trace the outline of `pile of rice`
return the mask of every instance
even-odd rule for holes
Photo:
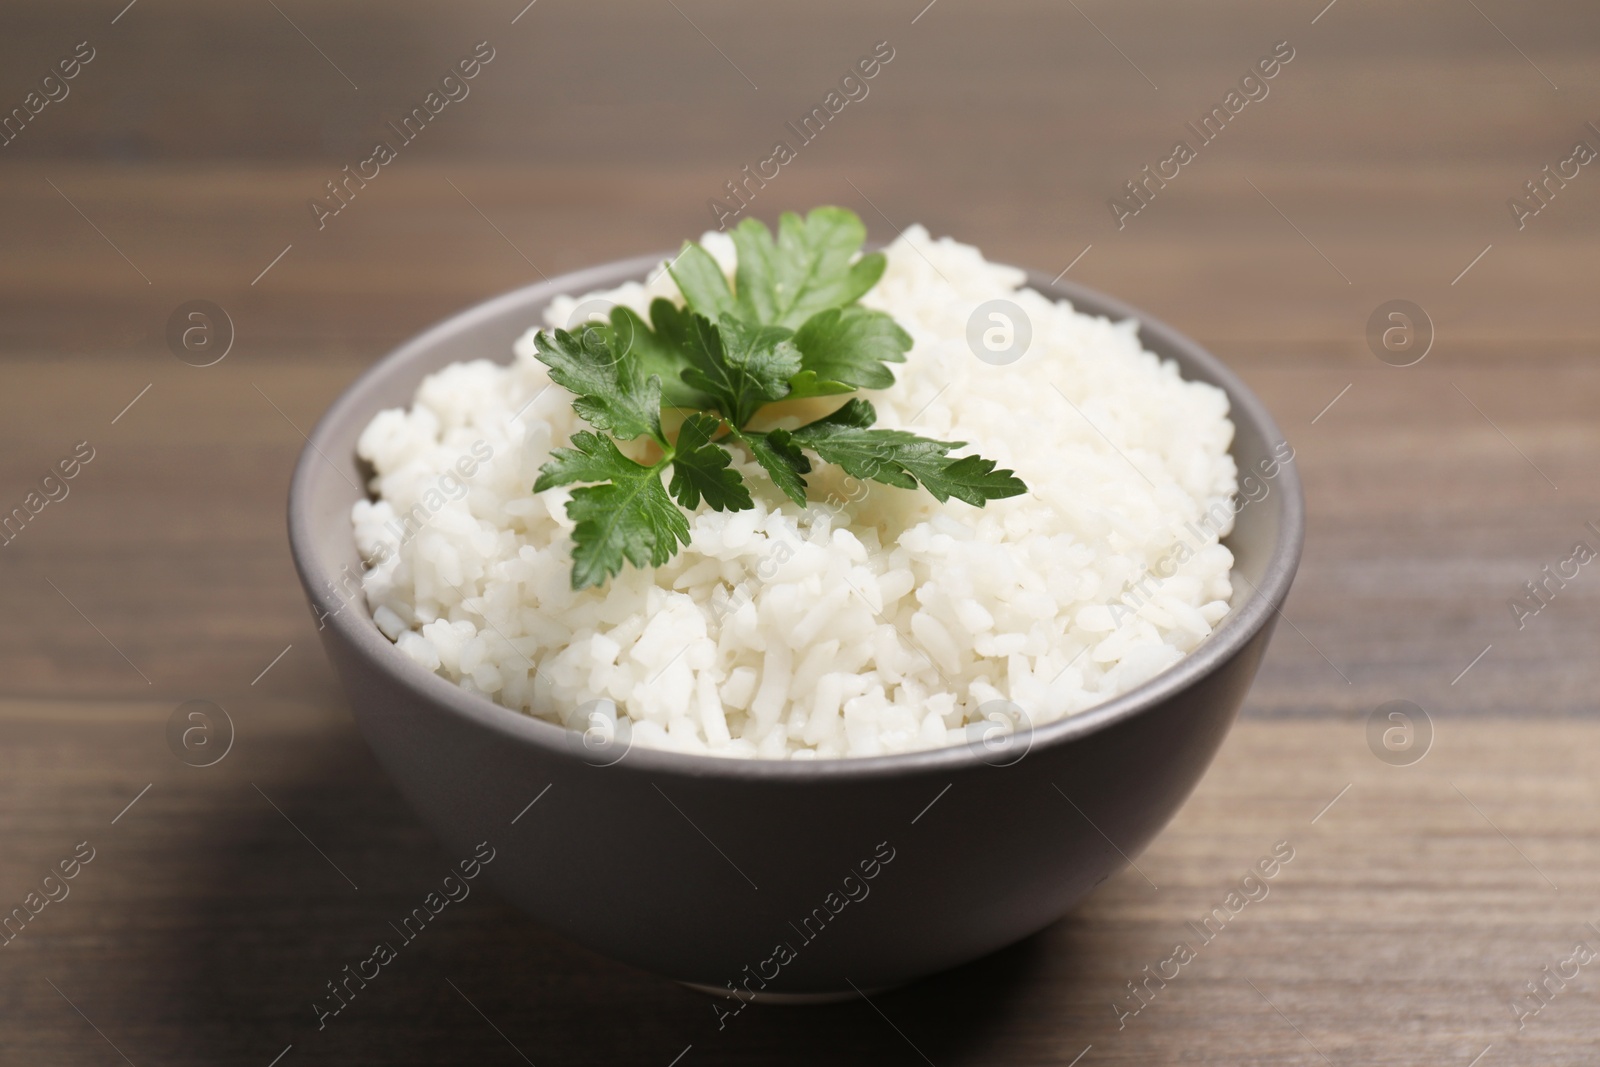
[[[357,452],[374,467],[373,499],[354,506],[355,541],[369,562],[364,588],[379,628],[416,662],[511,709],[561,722],[580,706],[599,707],[629,723],[633,744],[729,757],[810,758],[882,755],[966,742],[1006,700],[1035,726],[1078,713],[1146,681],[1199,644],[1228,611],[1232,554],[1216,540],[1230,530],[1237,479],[1226,396],[1141,348],[1134,324],[1086,316],[1022,286],[1024,274],[914,225],[887,252],[887,272],[861,303],[890,313],[916,341],[892,389],[866,393],[884,426],[954,441],[1017,472],[1031,492],[981,507],[854,479],[819,465],[806,511],[781,496],[754,462],[736,459],[757,506],[752,512],[692,514],[692,542],[663,568],[626,568],[604,588],[572,591],[567,489],[531,493],[540,466],[584,424],[534,355],[534,329],[518,341],[510,366],[484,359],[450,365],[422,382],[411,409],[382,411],[362,433]],[[1020,361],[1000,367],[976,358],[966,339],[969,317],[981,302],[1012,299],[1032,321],[1032,344]],[[646,283],[552,302],[546,323],[567,328],[575,310],[622,304],[644,313],[654,297],[682,298],[663,270]],[[735,259],[731,239],[712,232],[701,241],[731,275]],[[830,410],[842,397],[793,404],[787,426]]]

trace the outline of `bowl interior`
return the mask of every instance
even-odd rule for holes
[[[452,362],[484,358],[508,363],[514,341],[532,325],[541,324],[543,308],[558,294],[578,295],[642,278],[667,257],[645,256],[576,272],[507,293],[455,315],[401,346],[367,371],[341,395],[315,428],[297,466],[290,494],[289,527],[292,552],[318,616],[358,648],[440,705],[541,746],[560,747],[563,727],[504,708],[427,671],[399,652],[376,628],[360,593],[360,564],[349,516],[365,482],[354,451],[359,434],[380,409],[409,406],[422,378]],[[1239,511],[1227,543],[1235,557],[1233,610],[1205,642],[1173,666],[1138,688],[1077,715],[1034,729],[1033,746],[1063,742],[1117,720],[1172,694],[1217,667],[1265,625],[1288,593],[1303,540],[1303,500],[1294,462],[1283,462],[1286,441],[1261,403],[1225,365],[1181,333],[1121,302],[1067,281],[1057,283],[1030,271],[1028,285],[1053,299],[1068,299],[1078,311],[1116,319],[1138,319],[1142,344],[1160,357],[1177,361],[1184,378],[1211,383],[1228,393],[1236,433],[1231,449],[1242,477],[1253,473],[1261,487]],[[651,750],[630,752],[629,760],[666,773],[749,775],[848,775],[880,773],[913,764],[964,763],[976,758],[962,746],[893,756],[810,761],[735,760]],[[1278,460],[1270,478],[1261,473]]]

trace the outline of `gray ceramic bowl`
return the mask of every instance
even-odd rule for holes
[[[379,409],[408,405],[421,378],[450,362],[474,358],[510,359],[511,346],[557,294],[580,294],[641,277],[663,257],[646,257],[581,271],[500,296],[437,325],[370,368],[340,397],[316,427],[294,474],[287,513],[292,554],[356,719],[380,762],[455,859],[470,857],[481,841],[496,850],[486,880],[538,921],[608,956],[692,985],[806,1000],[889,987],[977,958],[1048,926],[1145,848],[1189,795],[1218,749],[1257,670],[1298,562],[1305,512],[1296,470],[1289,462],[1268,481],[1266,495],[1242,508],[1229,541],[1240,578],[1234,609],[1210,638],[1175,666],[1120,698],[991,748],[979,744],[889,757],[806,762],[730,760],[634,748],[609,766],[562,727],[507,710],[419,667],[396,649],[373,624],[355,579],[359,565],[348,518],[362,478],[354,453],[357,436]],[[1228,392],[1237,431],[1232,451],[1242,472],[1262,471],[1284,439],[1259,401],[1214,357],[1174,330],[1110,298],[1033,274],[1029,284],[1086,312],[1140,320],[1143,345],[1178,362],[1185,377],[1213,383]]]

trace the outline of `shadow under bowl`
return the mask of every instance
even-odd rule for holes
[[[809,761],[736,760],[634,748],[609,766],[565,727],[508,710],[423,668],[399,652],[374,625],[362,596],[350,518],[363,476],[354,453],[358,435],[380,409],[409,406],[422,377],[458,360],[510,357],[512,345],[556,295],[586,293],[642,277],[664,257],[650,256],[588,269],[507,293],[450,318],[394,351],[355,381],[319,422],[295,470],[287,509],[291,550],[325,644],[364,736],[389,775],[454,857],[468,858],[482,841],[496,851],[483,873],[499,893],[547,926],[607,956],[698,987],[746,989],[792,1000],[890,987],[978,958],[1045,928],[1146,847],[1190,794],[1222,742],[1257,670],[1298,562],[1305,520],[1300,484],[1283,437],[1262,405],[1220,361],[1177,331],[1092,290],[1030,274],[1030,286],[1089,314],[1138,319],[1143,346],[1228,394],[1236,433],[1231,450],[1242,474],[1253,471],[1269,492],[1239,510],[1228,543],[1236,558],[1234,609],[1194,652],[1140,687],[1083,713],[1020,734],[1008,749],[961,746],[887,757]]]

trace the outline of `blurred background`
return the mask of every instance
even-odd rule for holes
[[[21,505],[84,442],[93,459],[0,550],[0,907],[19,903],[80,840],[97,850],[71,892],[0,949],[0,1059],[22,1063],[651,1063],[739,1062],[1002,1063],[1585,1063],[1600,1016],[1582,977],[1547,990],[1532,1021],[1507,1007],[1586,937],[1600,948],[1595,762],[1599,580],[1586,573],[1527,595],[1581,541],[1599,549],[1597,305],[1600,8],[1574,2],[1307,0],[730,3],[718,0],[314,4],[299,0],[0,3],[0,513]],[[748,1015],[723,1032],[704,998],[559,941],[484,892],[323,1032],[308,1005],[383,923],[428,889],[442,858],[359,741],[316,640],[284,543],[282,505],[301,438],[340,389],[394,345],[462,307],[544,276],[676,245],[716,224],[711,204],[783,140],[799,150],[744,211],[762,219],[828,202],[852,208],[881,242],[913,223],[1128,300],[1210,346],[1260,393],[1295,447],[1311,513],[1304,565],[1243,720],[1191,805],[1141,861],[1059,925],[1011,951],[866,1005]],[[1279,838],[1301,850],[1274,897],[1136,1019],[1119,1028],[1111,1002]],[[172,709],[193,698],[226,707],[237,747],[211,768],[183,766],[165,740]],[[223,309],[232,343],[219,363],[175,358],[168,319],[196,299]],[[1398,763],[1367,744],[1368,716],[1393,699],[1414,702],[1419,757]],[[891,57],[810,143],[790,131],[873,50]],[[392,128],[472,56],[479,73],[407,143]],[[330,217],[310,206],[381,140],[397,152]],[[1175,177],[1128,192],[1182,140],[1198,151]],[[1225,98],[1274,54],[1279,68],[1235,114]],[[1217,106],[1231,113],[1209,144],[1189,130]],[[1394,300],[1414,337],[1383,342]]]

